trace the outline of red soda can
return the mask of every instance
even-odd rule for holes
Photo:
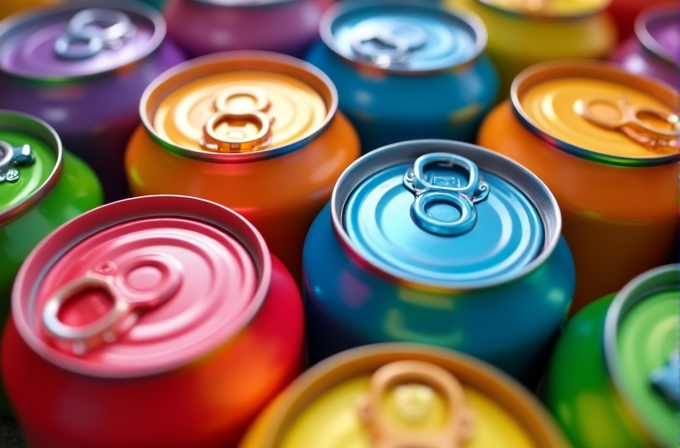
[[[303,316],[301,298],[293,279],[279,260],[272,256],[259,232],[239,214],[209,201],[182,196],[150,196],[121,201],[102,206],[67,223],[48,236],[28,257],[17,277],[13,293],[13,314],[5,329],[2,350],[2,375],[17,417],[31,448],[223,448],[233,446],[254,416],[301,371],[303,356]]]

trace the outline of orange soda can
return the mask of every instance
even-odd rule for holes
[[[556,197],[563,216],[563,234],[572,252],[576,268],[576,288],[571,314],[600,297],[619,290],[631,279],[644,272],[667,262],[678,239],[678,211],[679,197],[678,182],[680,154],[680,93],[667,84],[624,72],[613,65],[601,62],[568,60],[538,64],[524,71],[513,81],[511,99],[498,106],[485,120],[478,136],[478,144],[503,154],[522,164],[544,181]]]
[[[329,200],[336,180],[348,165],[360,155],[358,136],[349,122],[337,109],[337,92],[330,78],[311,65],[292,57],[266,52],[229,52],[204,56],[174,67],[155,80],[145,91],[140,106],[142,125],[136,130],[127,147],[125,164],[132,195],[179,194],[211,200],[233,209],[250,221],[263,235],[273,253],[281,259],[297,280],[301,279],[302,249],[306,233],[315,216]]]
[[[26,11],[32,9],[44,7],[56,6],[64,3],[64,0],[0,0],[0,20],[17,13]]]

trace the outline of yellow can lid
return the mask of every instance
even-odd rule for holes
[[[627,73],[609,64],[593,61],[560,61],[537,64],[519,74],[512,84],[511,96],[516,116],[528,129],[551,144],[574,155],[591,160],[610,164],[632,166],[645,166],[658,165],[680,161],[680,122],[677,111],[680,101],[680,94],[669,86],[650,79]]]
[[[605,9],[612,0],[478,0],[478,1],[491,7],[506,12],[523,16],[557,19],[562,18],[573,18],[591,15],[599,12]]]

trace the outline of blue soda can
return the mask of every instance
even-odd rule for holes
[[[326,12],[320,25],[321,40],[313,45],[305,58],[329,76],[337,87],[339,95],[339,107],[354,124],[359,134],[364,153],[390,143],[423,138],[438,138],[472,142],[483,117],[493,105],[498,89],[498,76],[490,61],[483,53],[487,39],[486,28],[479,18],[468,12],[450,13],[430,3],[402,2],[379,3],[346,1],[336,4]]]
[[[418,140],[390,145],[363,156],[347,168],[335,186],[331,201],[314,220],[305,242],[303,257],[305,299],[310,362],[317,362],[340,351],[367,344],[395,341],[425,343],[461,351],[491,363],[527,384],[533,383],[570,306],[575,282],[574,264],[568,247],[561,235],[561,215],[553,194],[536,176],[512,160],[475,145],[441,140]]]

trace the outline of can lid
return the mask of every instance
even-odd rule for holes
[[[0,110],[0,226],[6,225],[18,218],[38,204],[52,189],[59,179],[62,163],[62,148],[60,139],[54,129],[38,118],[17,112]]]
[[[680,94],[670,86],[647,78],[628,73],[613,65],[595,61],[558,61],[537,64],[519,74],[512,83],[511,96],[515,115],[525,127],[545,141],[569,153],[586,159],[608,164],[631,166],[650,166],[678,162],[680,158],[680,119],[675,109],[680,102]]]
[[[99,75],[116,70],[134,63],[148,56],[160,46],[165,36],[166,28],[164,20],[158,11],[138,2],[103,0],[79,2],[17,15],[0,23],[0,70],[11,75],[35,80],[55,82]]]
[[[680,410],[680,325],[680,263],[656,268],[635,278],[619,292],[610,306],[605,319],[605,357],[610,374],[627,407],[646,434],[659,446],[672,447],[678,444],[677,422]]]
[[[336,232],[351,253],[394,281],[422,288],[448,291],[495,285],[516,278],[539,265],[559,237],[560,217],[555,200],[542,182],[522,167],[506,158],[474,145],[439,140],[420,140],[387,146],[362,157],[347,169],[336,184],[332,200],[333,219]]]
[[[680,8],[677,3],[668,3],[649,8],[642,12],[637,18],[635,24],[635,31],[638,39],[645,48],[662,59],[680,68]]]
[[[311,65],[292,57],[266,52],[245,51],[215,54],[197,58],[174,67],[155,80],[145,91],[140,106],[142,121],[153,140],[168,150],[193,159],[222,163],[236,163],[275,157],[303,147],[326,129],[337,109],[337,91],[328,77]]]
[[[332,7],[324,14],[320,27],[320,34],[326,45],[339,56],[355,64],[403,74],[423,74],[444,70],[470,62],[477,58],[485,48],[487,40],[487,31],[481,20],[470,12],[458,11],[454,12],[424,4],[389,2],[362,2],[358,4],[343,2]]]
[[[13,290],[13,317],[22,336],[35,351],[49,361],[71,371],[98,377],[129,377],[153,374],[191,363],[215,350],[244,328],[257,312],[268,291],[271,274],[271,261],[264,241],[254,227],[238,214],[215,203],[183,196],[150,196],[125,200],[99,207],[65,224],[45,239],[31,254],[22,267]]]
[[[605,9],[612,0],[477,0],[488,6],[501,11],[507,13],[529,17],[551,19],[563,19],[583,17],[597,13]]]

